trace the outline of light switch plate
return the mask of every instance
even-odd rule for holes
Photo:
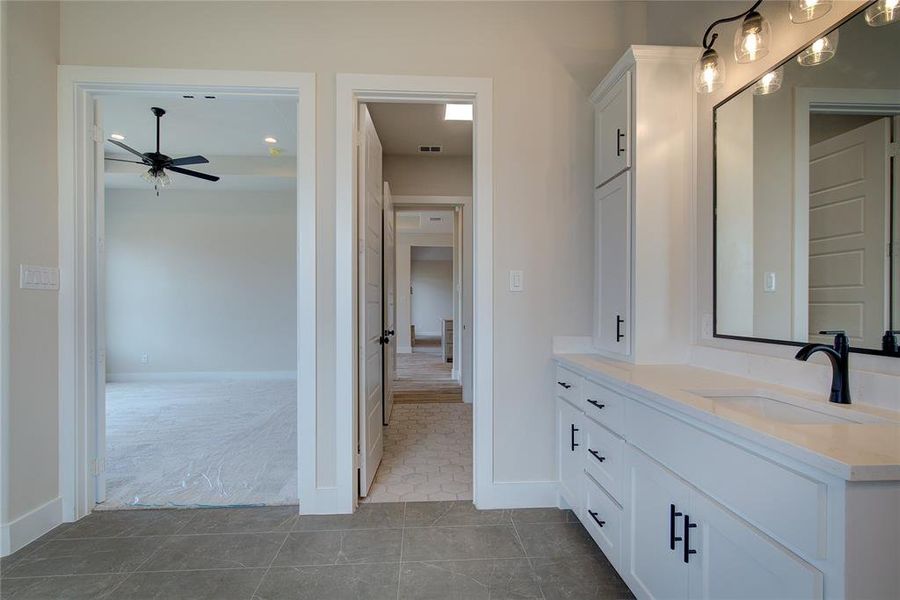
[[[512,292],[519,292],[523,291],[523,271],[519,270],[510,270],[509,273],[509,290]]]
[[[59,268],[45,267],[29,265],[20,265],[20,289],[48,290],[59,290]]]
[[[771,293],[776,291],[776,276],[775,272],[765,272],[764,277],[764,292]]]

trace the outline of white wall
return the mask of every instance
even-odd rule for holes
[[[473,195],[472,157],[437,157],[406,155],[385,155],[383,163],[383,176],[391,185],[393,195],[448,196],[469,196]]]
[[[11,263],[57,264],[56,64],[299,71],[317,73],[317,308],[318,430],[324,432],[317,451],[317,484],[324,487],[335,483],[335,417],[334,392],[335,118],[335,74],[339,72],[489,77],[493,79],[494,289],[494,355],[495,421],[494,471],[497,482],[535,482],[555,480],[553,412],[550,387],[552,335],[585,335],[591,322],[592,273],[592,111],[587,95],[629,44],[646,42],[646,6],[640,2],[465,3],[241,2],[179,2],[178,15],[159,26],[158,2],[10,2],[8,32],[15,38],[10,90],[10,143],[18,152],[10,158],[10,197]],[[11,290],[11,411],[16,424],[13,455],[10,511],[13,518],[57,496],[57,302],[54,293],[33,294]],[[525,293],[511,294],[505,289],[506,271],[522,267],[531,283]]]
[[[397,352],[406,353],[411,352],[412,344],[410,329],[412,322],[412,299],[410,295],[412,254],[412,247],[417,246],[440,247],[453,247],[454,237],[452,233],[441,234],[435,233],[409,233],[399,232],[396,238],[397,315],[396,330]]]
[[[128,373],[139,376],[156,373],[195,372],[296,371],[296,192],[193,191],[163,190],[157,199],[153,190],[107,189],[106,204],[107,296],[107,372],[111,380]],[[149,352],[150,364],[140,363],[141,354]]]
[[[453,319],[453,260],[439,260],[415,259],[411,261],[411,275],[412,299],[411,321],[415,327],[417,336],[441,336],[441,319]]]

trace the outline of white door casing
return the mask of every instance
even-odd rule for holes
[[[383,244],[384,268],[383,272],[384,290],[384,328],[387,341],[384,347],[384,377],[383,381],[384,389],[383,424],[388,426],[392,410],[393,402],[393,382],[396,376],[396,286],[396,272],[395,215],[389,183],[385,181],[383,185],[384,210],[383,225]]]
[[[383,454],[383,311],[382,252],[383,202],[382,147],[366,104],[359,104],[358,154],[358,193],[359,209],[358,230],[359,323],[358,398],[359,472],[359,496],[367,496]]]
[[[94,406],[96,427],[94,433],[94,447],[91,467],[94,475],[95,492],[95,502],[101,503],[106,500],[107,484],[106,469],[106,280],[105,217],[105,134],[103,127],[102,105],[100,98],[94,98],[94,129],[93,133],[94,147],[94,178],[95,218],[94,222],[95,236],[95,283],[97,291],[95,301],[95,331],[96,364],[94,386],[94,396],[96,400]]]
[[[883,118],[811,146],[809,174],[809,341],[828,342],[831,337],[816,335],[821,330],[846,330],[852,345],[879,349],[884,331],[888,328],[889,269],[885,257],[888,238],[889,208],[888,202],[890,119]]]

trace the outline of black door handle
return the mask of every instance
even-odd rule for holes
[[[588,508],[588,513],[601,529],[605,525],[605,521],[599,519],[598,516],[599,513],[592,511]]]
[[[620,156],[623,151],[624,153],[624,148],[621,147],[620,141],[624,138],[625,134],[620,128],[617,128],[617,136],[616,145],[617,151],[616,156]]]
[[[592,399],[587,399],[587,402],[595,406],[599,409],[603,409],[605,406],[605,404],[600,403]]]
[[[621,326],[624,322],[624,319],[620,315],[616,315],[616,342],[621,341],[625,336],[621,331]]]
[[[575,448],[581,444],[576,443],[575,440],[575,433],[581,430],[577,429],[574,423],[571,426],[571,451],[575,451]]]
[[[599,452],[595,450],[588,448],[588,452],[592,454],[598,461],[602,463],[606,460],[606,457],[601,456]]]
[[[564,382],[558,381],[557,383],[565,389],[569,389],[572,387],[571,384],[566,383]]]
[[[674,504],[670,504],[670,550],[675,550],[675,543],[683,539],[679,536],[675,536],[676,518],[682,516],[682,512],[677,512]]]
[[[393,330],[390,330],[386,333],[390,336],[394,336],[395,334],[395,330],[391,329]]]
[[[685,514],[684,517],[684,535],[683,560],[685,564],[689,563],[689,556],[698,552],[690,548],[690,529],[697,527],[697,523],[690,523],[689,515]]]

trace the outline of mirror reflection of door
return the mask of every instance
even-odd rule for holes
[[[842,329],[847,331],[851,344],[860,347],[878,347],[885,330],[889,328],[890,284],[890,262],[887,257],[889,234],[885,224],[890,223],[889,157],[891,118],[853,115],[810,115],[809,222],[809,323],[810,341],[828,343],[831,337],[818,335],[818,331]],[[856,126],[860,121],[869,121],[864,125]]]

